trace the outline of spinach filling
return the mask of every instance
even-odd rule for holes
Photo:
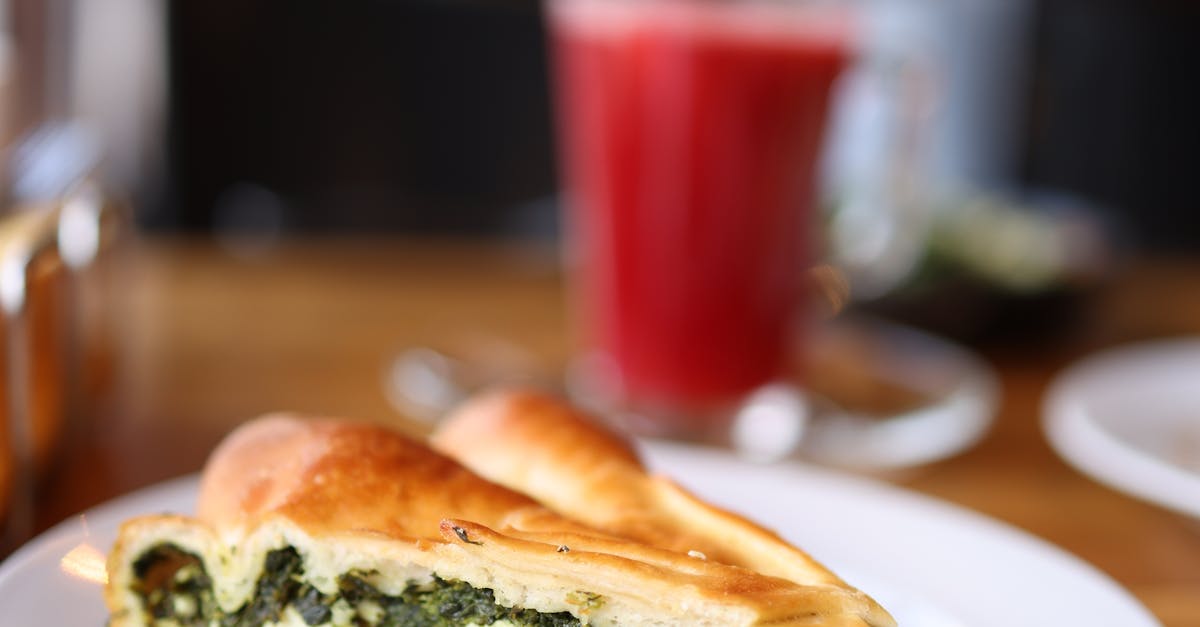
[[[288,606],[294,608],[308,625],[322,625],[332,621],[334,604],[343,600],[353,613],[352,624],[358,627],[444,627],[469,624],[488,625],[504,619],[518,627],[578,627],[582,623],[569,612],[543,613],[528,609],[506,607],[496,603],[492,589],[474,587],[464,582],[433,577],[432,581],[422,584],[412,583],[398,596],[387,595],[368,583],[366,573],[352,572],[339,576],[337,594],[323,594],[302,579],[303,565],[301,557],[292,546],[269,552],[252,598],[235,612],[224,612],[215,601],[212,582],[198,557],[169,544],[161,544],[147,551],[134,564],[135,582],[134,591],[139,594],[150,617],[156,620],[173,621],[181,627],[249,627],[279,620]],[[585,594],[588,607],[594,607],[601,601],[597,595]]]
[[[411,585],[398,596],[387,596],[353,573],[339,577],[339,588],[342,597],[355,607],[362,607],[364,602],[375,604],[383,613],[378,625],[389,627],[442,627],[467,624],[488,625],[504,619],[519,627],[578,627],[581,622],[568,612],[542,613],[530,609],[508,608],[498,604],[491,589],[475,588],[464,582],[445,580],[435,576],[429,584]]]
[[[148,614],[155,619],[173,619],[184,627],[205,627],[208,623],[206,616],[211,616],[218,612],[212,589],[212,583],[198,558],[171,545],[158,545],[140,556],[133,565],[135,577],[134,590],[141,598]]]

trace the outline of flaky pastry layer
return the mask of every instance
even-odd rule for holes
[[[851,607],[868,625],[879,626],[895,625],[893,618],[870,597],[845,583],[813,558],[769,530],[741,516],[705,503],[666,477],[650,475],[630,441],[601,424],[599,420],[557,397],[525,389],[503,389],[480,395],[457,408],[430,437],[431,445],[489,480],[531,496],[557,512],[611,534],[643,543],[682,552],[697,551],[713,561],[734,565],[824,590],[831,599],[841,597],[838,612]]]

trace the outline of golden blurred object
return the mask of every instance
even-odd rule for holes
[[[9,381],[10,428],[16,447],[28,446],[32,468],[40,473],[49,467],[64,427],[67,335],[66,319],[67,281],[56,243],[57,210],[34,208],[8,217],[0,234],[0,298],[6,317]]]
[[[120,229],[121,213],[99,186],[86,179],[71,187],[53,202],[25,204],[0,219],[0,393],[0,538],[0,554],[7,552],[29,536],[35,528],[33,510],[38,491],[58,461],[78,423],[104,404],[111,377],[114,343],[107,291],[112,288],[111,264],[101,263]]]
[[[4,530],[12,501],[16,467],[11,441],[11,410],[10,405],[11,393],[8,370],[8,344],[5,330],[7,326],[3,310],[0,308],[0,531]],[[0,552],[4,548],[0,542]],[[0,534],[1,541],[4,534]]]
[[[62,286],[62,265],[56,252],[55,235],[57,213],[54,209],[35,207],[7,216],[0,225],[0,320],[3,324],[5,373],[5,447],[3,452],[8,480],[5,485],[4,544],[6,549],[28,536],[32,529],[32,501],[37,477],[50,467],[65,421],[63,401],[65,330],[61,325]]]
[[[34,468],[39,477],[50,468],[64,432],[67,408],[66,388],[68,380],[67,366],[68,336],[67,278],[60,258],[55,249],[46,249],[32,258],[28,271],[27,333],[30,340],[25,355],[31,377],[29,383],[28,413]]]

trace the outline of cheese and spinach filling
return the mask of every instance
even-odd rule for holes
[[[582,622],[569,612],[543,613],[530,609],[506,607],[497,603],[491,589],[474,587],[464,582],[434,577],[427,583],[412,582],[398,595],[387,595],[369,583],[369,573],[352,571],[339,576],[337,593],[322,593],[304,580],[303,560],[295,548],[289,546],[271,551],[265,557],[263,570],[251,598],[234,612],[223,611],[216,601],[212,581],[198,557],[171,544],[160,544],[143,553],[134,563],[135,591],[141,599],[147,615],[147,623],[185,627],[248,627],[280,622],[290,607],[307,625],[344,625],[356,627],[432,627],[508,625],[515,627],[578,627]],[[600,598],[595,595],[588,595],[590,604],[599,604]]]

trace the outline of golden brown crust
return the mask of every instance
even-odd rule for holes
[[[559,512],[610,533],[650,545],[682,552],[698,551],[711,560],[734,565],[804,584],[835,590],[857,600],[862,614],[873,626],[895,624],[889,615],[867,596],[849,586],[823,566],[770,531],[735,514],[707,504],[665,478],[650,475],[628,441],[601,425],[597,420],[558,398],[526,390],[499,390],[468,401],[443,422],[431,437],[432,445],[488,479],[527,494]]]
[[[215,582],[217,600],[227,610],[236,609],[248,599],[267,552],[287,544],[297,548],[321,592],[337,592],[333,576],[351,570],[391,574],[392,585],[403,586],[414,572],[434,573],[492,589],[503,603],[545,611],[574,611],[596,625],[863,625],[860,599],[837,590],[805,585],[609,534],[552,512],[530,498],[480,478],[450,459],[385,428],[366,424],[275,415],[239,427],[214,453],[203,475],[197,519],[171,516],[145,517],[126,523],[110,557],[110,582],[105,594],[116,626],[143,624],[139,597],[131,591],[135,559],[157,543],[170,542],[199,556]],[[600,595],[606,602],[596,609],[578,603],[578,592]]]
[[[384,427],[347,421],[307,420],[273,414],[243,426],[218,447],[204,470],[198,503],[198,517],[218,529],[251,529],[268,516],[284,516],[314,536],[361,528],[402,540],[439,537],[439,522],[445,518],[467,518],[492,527],[505,527],[505,517],[539,505],[528,497],[483,480],[454,461]]]

